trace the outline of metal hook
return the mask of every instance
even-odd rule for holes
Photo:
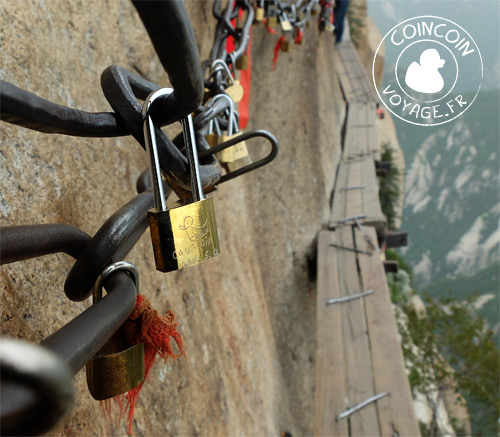
[[[216,59],[212,64],[211,69],[215,72],[217,72],[221,70],[221,69],[225,71],[229,80],[231,81],[231,84],[234,84],[235,82],[233,75],[231,73],[229,68],[227,64],[224,60],[220,59]],[[220,64],[221,68],[215,68]]]
[[[225,94],[218,94],[212,98],[212,102],[214,102],[220,99],[226,99],[229,103],[229,111],[227,131],[229,136],[232,136],[234,132],[233,133],[233,128],[237,127],[236,128],[236,132],[238,132],[239,128],[236,122],[235,115],[234,102],[231,98],[231,97]]]
[[[230,173],[223,175],[220,179],[217,184],[223,183],[263,166],[274,160],[278,153],[279,145],[275,136],[269,132],[264,130],[256,130],[243,133],[208,150],[199,153],[200,158],[212,155],[237,144],[240,142],[256,137],[262,137],[268,140],[271,145],[271,152],[265,157]]]

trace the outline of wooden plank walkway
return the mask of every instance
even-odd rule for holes
[[[364,70],[351,42],[344,42],[337,46],[337,70],[347,109],[342,156],[336,178],[328,230],[321,231],[318,238],[317,311],[317,340],[315,389],[315,412],[314,435],[321,436],[414,436],[420,435],[401,349],[378,241],[384,239],[387,232],[386,219],[381,210],[375,164],[381,153],[377,132],[376,99],[371,80]],[[347,411],[368,400],[368,404],[354,412]]]
[[[377,234],[382,237],[386,234],[387,228],[387,222],[386,218],[382,212],[379,199],[379,189],[374,160],[370,158],[359,158],[361,159],[344,160],[340,162],[336,181],[329,224],[329,228],[332,229],[345,224],[345,219],[351,217],[359,217],[358,222],[362,224],[374,226],[377,230]]]
[[[402,352],[398,342],[397,329],[375,231],[373,227],[365,227],[360,231],[356,227],[344,226],[332,231],[321,231],[318,240],[317,330],[315,417],[314,434],[318,436],[419,436],[419,429],[413,408],[410,389],[405,370]],[[379,393],[389,393],[344,419],[336,420],[339,414]],[[372,290],[369,295],[344,302],[328,304],[329,299],[351,296]],[[355,248],[372,254],[358,253],[344,248]]]
[[[344,159],[350,159],[360,157],[369,157],[380,160],[381,150],[378,137],[377,126],[376,106],[374,102],[359,103],[355,102],[348,105],[347,118],[344,141],[343,156]]]
[[[337,58],[338,72],[342,90],[346,101],[350,103],[359,102],[373,102],[377,101],[377,96],[373,88],[371,79],[364,68],[352,42],[353,41],[344,41],[336,46],[337,50]]]

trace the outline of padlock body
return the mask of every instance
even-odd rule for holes
[[[105,400],[127,392],[132,389],[140,385],[144,380],[145,376],[144,365],[145,361],[144,356],[144,343],[140,343],[121,351],[100,355],[100,353],[87,363],[86,368],[87,384],[92,397],[97,400]]]
[[[229,172],[233,172],[239,169],[247,166],[251,164],[253,162],[248,154],[248,150],[247,153],[232,162],[225,163],[224,165],[227,171]]]
[[[242,54],[236,61],[236,69],[241,70],[247,70],[248,68],[248,55],[246,54]]]
[[[153,210],[148,211],[149,222],[157,271],[168,272],[191,266],[218,255],[220,251],[212,197],[197,202],[160,212]]]
[[[255,10],[255,16],[254,20],[257,22],[262,22],[264,18],[264,12],[265,12],[264,8],[258,7]]]
[[[240,80],[235,80],[233,84],[228,87],[224,90],[226,94],[230,96],[232,100],[236,103],[238,103],[242,100],[244,93],[244,91],[243,87],[239,81]]]
[[[284,52],[289,52],[291,47],[290,41],[288,40],[283,40],[281,43],[281,51]]]
[[[232,163],[236,161],[249,156],[247,147],[245,142],[241,141],[233,146],[227,148],[215,154],[220,163]],[[239,132],[231,136],[223,135],[217,137],[218,142],[213,145],[209,142],[212,147],[219,144],[227,141],[241,134],[243,132]]]
[[[267,26],[271,28],[274,28],[272,27],[276,26],[277,22],[278,21],[276,16],[269,16],[267,19]]]
[[[214,134],[207,134],[205,137],[207,141],[207,142],[211,147],[215,147],[217,145],[221,142],[220,138],[222,138],[218,135]]]
[[[284,20],[280,22],[281,27],[283,32],[290,32],[293,30],[293,26],[292,25],[289,21],[285,20]]]

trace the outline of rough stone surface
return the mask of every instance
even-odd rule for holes
[[[334,71],[332,35],[318,36],[315,23],[305,33],[304,44],[280,55],[276,72],[271,72],[273,50],[277,37],[256,26],[254,30],[254,59],[249,128],[267,128],[279,138],[281,150],[275,163],[220,187],[214,196],[222,254],[200,265],[164,275],[156,271],[148,230],[127,258],[140,269],[142,291],[160,312],[171,309],[177,314],[186,349],[186,359],[157,363],[137,405],[133,435],[275,435],[286,429],[297,435],[312,434],[314,387],[315,309],[313,286],[308,280],[305,255],[329,215],[329,197],[340,152],[340,129],[344,108]],[[52,101],[88,111],[110,111],[100,88],[100,73],[111,64],[118,64],[164,86],[169,85],[135,10],[129,1],[3,0],[0,18],[2,33],[2,79]],[[0,150],[0,170],[2,225],[49,223],[67,223],[94,235],[105,219],[135,195],[135,180],[146,166],[145,151],[131,138],[91,139],[45,134],[2,123]],[[57,254],[1,267],[1,335],[38,342],[82,312],[91,302],[74,303],[67,300],[61,288],[74,261],[69,255]],[[86,389],[84,370],[75,377],[77,394],[75,409],[51,435],[124,435],[127,429],[111,424]],[[212,2],[185,2],[191,16],[201,59],[206,59],[212,42],[215,23],[211,13]]]

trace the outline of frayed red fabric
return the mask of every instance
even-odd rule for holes
[[[285,37],[283,36],[281,36],[278,40],[276,44],[274,49],[273,66],[272,70],[274,71],[276,68],[277,63],[282,42],[285,41]]]
[[[185,354],[182,339],[177,330],[178,323],[175,315],[171,310],[167,311],[165,315],[160,316],[157,311],[152,308],[150,303],[143,295],[139,295],[133,312],[123,326],[123,331],[124,339],[131,345],[137,344],[143,342],[145,354],[145,379],[142,384],[126,393],[113,398],[120,410],[119,423],[120,423],[124,413],[127,413],[128,434],[132,436],[132,425],[135,407],[144,383],[149,380],[149,376],[158,354],[165,361],[170,357],[175,360]],[[103,402],[104,406],[104,410],[111,419],[111,403],[109,399]],[[172,348],[171,339],[175,341],[179,352],[175,353]]]

